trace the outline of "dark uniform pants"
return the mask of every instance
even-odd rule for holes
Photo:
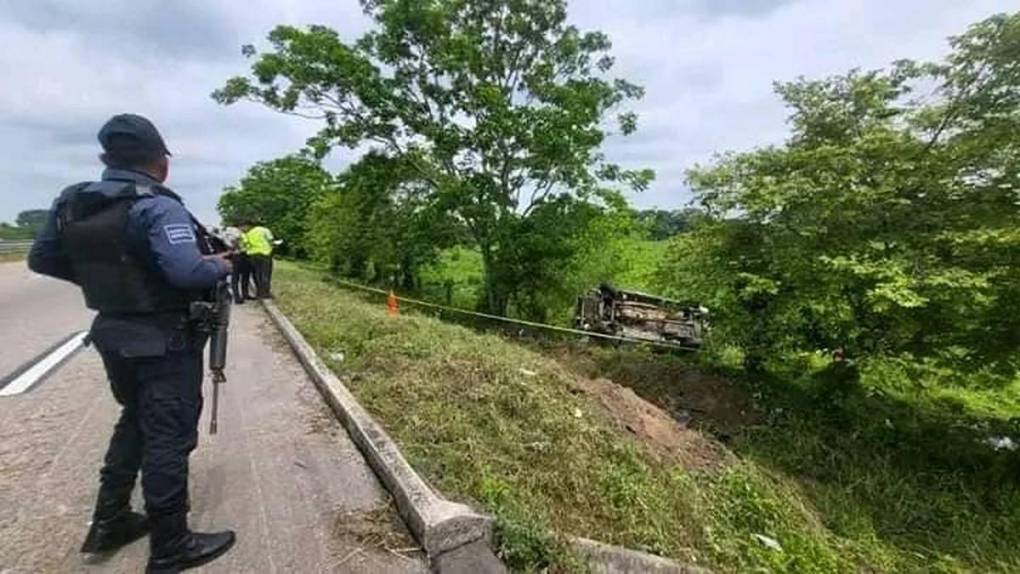
[[[254,275],[257,294],[258,298],[268,298],[271,294],[272,257],[267,255],[252,255],[251,258],[254,270]]]
[[[188,458],[197,443],[197,427],[202,405],[201,389],[203,366],[201,347],[196,344],[187,344],[184,350],[170,350],[163,356],[127,358],[116,352],[100,352],[109,378],[113,394],[122,407],[121,416],[114,429],[101,473],[100,499],[110,503],[128,505],[138,471],[142,470],[142,486],[146,511],[151,518],[184,512],[189,509],[188,486]]]
[[[252,267],[250,257],[243,253],[238,253],[230,257],[234,268],[231,277],[231,288],[235,301],[240,301],[251,298],[250,286],[252,281]]]

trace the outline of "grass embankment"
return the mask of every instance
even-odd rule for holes
[[[651,448],[634,436],[657,440],[661,418],[649,417],[647,428],[625,424],[606,408],[618,401],[645,410],[617,387],[585,377],[584,369],[503,339],[410,313],[388,318],[384,306],[326,283],[320,273],[281,262],[274,286],[281,307],[334,370],[343,373],[360,401],[387,428],[415,468],[446,495],[478,505],[498,517],[498,540],[504,556],[515,568],[570,567],[571,562],[550,531],[590,537],[713,567],[720,571],[781,571],[802,572],[1014,570],[1020,568],[1015,552],[1020,515],[1017,496],[982,500],[993,491],[961,492],[971,482],[954,473],[917,474],[914,466],[902,472],[887,466],[901,463],[895,456],[833,454],[868,438],[850,436],[834,447],[825,442],[840,433],[826,433],[788,413],[776,412],[750,429],[730,429],[735,456],[693,431],[673,436],[685,443],[680,452]],[[592,362],[597,371],[626,379],[652,400],[664,396],[647,388],[625,354]],[[958,541],[946,531],[961,527]]]
[[[706,394],[683,360],[637,352],[587,348],[568,357],[577,372],[610,377],[667,410],[680,403],[696,412],[706,431],[724,438],[733,453],[794,488],[803,503],[838,543],[838,552],[855,564],[858,570],[884,572],[1020,572],[1020,457],[1007,449],[994,449],[987,441],[993,437],[1020,437],[1020,384],[980,387],[974,377],[927,372],[892,362],[877,362],[864,368],[860,387],[850,389],[828,386],[818,372],[804,365],[756,384],[744,383],[743,390],[756,396],[765,418],[749,423],[736,417],[727,393]],[[800,565],[790,565],[788,570],[801,571]]]

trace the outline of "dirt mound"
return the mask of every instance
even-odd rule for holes
[[[718,467],[725,459],[729,452],[720,443],[695,430],[686,428],[674,418],[653,404],[640,397],[631,389],[618,385],[607,379],[576,378],[573,386],[576,391],[592,397],[614,424],[633,435],[639,444],[661,460],[680,464],[686,468],[694,470],[703,470]]]
[[[728,380],[690,370],[686,370],[667,377],[656,384],[651,384],[642,388],[654,393],[654,400],[678,416],[685,411],[689,413],[696,426],[709,426],[712,431],[730,433],[743,427],[761,423],[762,414],[745,393]]]
[[[631,389],[641,397],[654,404],[677,420],[696,428],[710,432],[724,439],[745,427],[759,424],[764,416],[744,390],[724,378],[702,373],[684,360],[666,355],[619,349],[609,349],[587,346],[560,345],[543,350],[579,376],[595,379],[607,379]]]

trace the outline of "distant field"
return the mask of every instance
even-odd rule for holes
[[[437,262],[424,268],[421,273],[422,287],[422,295],[430,301],[460,308],[473,309],[481,297],[483,285],[482,260],[481,255],[478,251],[461,247],[456,247],[442,251]]]
[[[635,350],[557,344],[526,346],[495,335],[485,335],[406,310],[397,318],[388,317],[383,303],[330,285],[319,272],[281,262],[275,288],[281,307],[333,368],[347,377],[351,389],[396,439],[414,466],[448,496],[475,504],[498,517],[498,543],[505,558],[517,569],[574,569],[574,562],[548,531],[587,536],[711,567],[720,572],[1020,572],[1020,495],[1014,485],[1020,466],[1014,452],[998,451],[979,441],[1019,417],[1018,386],[1007,389],[944,391],[919,396],[894,382],[913,375],[885,364],[865,373],[865,394],[846,394],[839,388],[808,392],[796,372],[778,380],[735,383],[696,366],[690,359]],[[468,287],[473,279],[471,254],[461,254],[444,263],[445,275]],[[693,421],[686,431],[674,422],[677,418]]]

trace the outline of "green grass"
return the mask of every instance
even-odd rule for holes
[[[806,397],[794,388],[758,393],[770,407],[765,422],[736,433],[730,443],[735,455],[709,470],[693,470],[660,461],[609,422],[587,394],[576,392],[577,370],[537,350],[411,312],[388,318],[383,303],[334,287],[317,271],[282,262],[273,285],[281,307],[335,371],[341,372],[360,401],[388,429],[414,467],[447,496],[477,505],[497,517],[497,535],[502,555],[516,570],[577,569],[555,532],[589,537],[712,567],[719,572],[979,572],[1020,570],[1020,502],[1014,489],[1017,466],[1000,453],[974,453],[968,464],[981,466],[958,468],[957,442],[947,443],[942,456],[925,450],[918,437],[940,419],[934,415],[908,415],[909,407],[887,397],[840,398],[844,413],[883,406],[865,421],[823,418],[825,397]],[[637,385],[638,364],[657,365],[674,360],[653,355],[606,350],[597,367],[622,382],[631,382],[653,402],[669,389],[662,384]],[[890,431],[881,421],[887,414],[916,424]],[[766,548],[755,535],[776,539],[783,550]],[[328,358],[343,351],[342,363]]]
[[[1020,571],[1020,462],[1015,453],[994,450],[982,442],[993,436],[1018,436],[1017,384],[997,389],[962,388],[928,379],[923,383],[896,384],[903,372],[902,365],[880,363],[865,368],[859,389],[827,389],[824,382],[808,376],[786,379],[793,382],[770,381],[771,402],[775,407],[769,424],[736,445],[737,451],[763,465],[795,475],[830,530],[855,542],[854,550],[866,559],[899,570],[914,569],[883,549],[885,544],[925,558],[925,571]]]
[[[847,388],[832,384],[812,361],[793,361],[767,380],[744,383],[747,391],[756,395],[767,416],[762,424],[735,433],[730,445],[737,455],[774,475],[790,478],[830,532],[842,539],[847,554],[879,571],[1020,571],[1020,460],[1015,452],[993,450],[984,442],[997,435],[1020,439],[1020,381],[1010,381],[986,372],[959,373],[930,366],[886,359],[863,364],[860,387]],[[596,353],[599,371],[661,405],[669,403],[670,387],[690,365],[673,358],[628,352]]]
[[[440,253],[438,260],[421,270],[421,295],[429,301],[465,309],[474,309],[481,297],[483,286],[482,256],[478,251],[462,247],[453,247]]]
[[[625,259],[628,265],[615,276],[613,282],[618,288],[645,291],[653,291],[654,279],[660,264],[664,260],[670,241],[658,241],[633,239],[625,243],[617,257]]]
[[[27,252],[17,252],[13,253],[0,253],[0,263],[8,263],[20,261],[24,261],[27,257]]]

